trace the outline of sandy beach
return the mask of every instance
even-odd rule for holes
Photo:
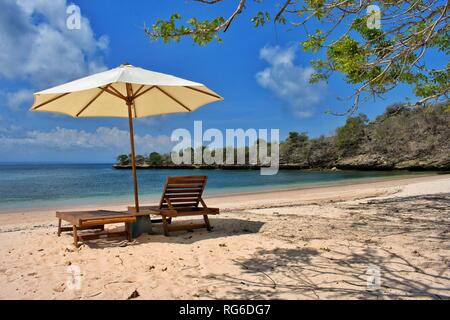
[[[142,236],[130,243],[120,239],[103,239],[86,243],[78,249],[73,248],[71,233],[57,237],[55,211],[60,208],[0,214],[0,299],[171,299],[450,299],[450,175],[432,175],[334,186],[265,192],[206,198],[208,205],[221,208],[221,215],[211,218],[213,231],[200,230],[175,233],[170,237],[163,237],[161,225],[154,225],[154,234]],[[107,209],[124,210],[126,205],[103,207]],[[71,282],[75,271],[80,273],[75,286]],[[93,205],[80,207],[72,210],[97,208]],[[182,218],[173,223],[184,223]]]

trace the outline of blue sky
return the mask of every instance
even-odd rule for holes
[[[287,31],[269,24],[266,28],[255,30],[249,19],[264,6],[250,5],[226,34],[222,34],[223,44],[213,43],[204,47],[195,46],[189,38],[176,43],[151,42],[143,32],[144,23],[150,25],[158,18],[168,18],[172,12],[180,12],[185,20],[191,17],[210,18],[219,15],[228,16],[234,9],[234,1],[215,6],[202,5],[193,1],[173,0],[168,6],[166,1],[134,1],[80,0],[73,2],[80,7],[83,18],[80,30],[69,30],[65,27],[66,7],[72,3],[61,0],[1,0],[0,7],[0,146],[3,152],[1,162],[27,161],[112,162],[117,154],[129,152],[126,120],[101,118],[91,119],[78,119],[57,115],[27,112],[32,102],[32,92],[128,62],[134,65],[203,83],[225,97],[225,101],[212,104],[192,113],[149,118],[136,121],[137,153],[147,154],[153,151],[167,151],[170,145],[170,133],[177,128],[193,129],[193,120],[202,120],[204,128],[217,128],[223,130],[227,128],[279,128],[283,140],[290,131],[307,132],[311,137],[332,134],[336,128],[345,122],[345,118],[325,114],[325,110],[344,111],[351,102],[337,99],[352,94],[352,88],[337,75],[328,84],[310,85],[307,80],[312,56],[301,51],[298,46],[298,40],[302,35],[302,29]],[[364,102],[359,110],[372,118],[383,112],[386,106],[412,96],[408,88],[400,87],[381,100]]]

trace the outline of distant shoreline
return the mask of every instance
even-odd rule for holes
[[[292,164],[279,164],[279,170],[294,170],[317,171],[337,171],[344,170],[367,171],[409,171],[413,172],[422,171],[450,172],[450,168],[413,166],[410,167],[400,168],[393,166],[379,166],[353,165],[329,167],[314,167]],[[205,170],[259,170],[262,168],[269,168],[265,166],[253,165],[190,165],[186,164],[178,165],[149,165],[137,165],[137,170],[152,170],[163,169],[196,170],[200,169]],[[115,164],[111,167],[118,170],[132,170],[132,165],[125,165]]]

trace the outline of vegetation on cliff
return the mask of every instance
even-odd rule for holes
[[[364,114],[348,117],[344,126],[338,128],[333,136],[322,136],[312,139],[304,132],[290,132],[286,140],[280,143],[280,167],[317,168],[375,169],[435,169],[446,170],[450,168],[450,107],[448,103],[439,105],[416,107],[412,108],[402,104],[396,104],[388,107],[384,113],[371,122]],[[148,156],[137,156],[137,163],[141,166],[173,166],[170,154],[160,154],[153,152]],[[117,159],[117,164],[123,166],[130,165],[129,156],[121,154]]]

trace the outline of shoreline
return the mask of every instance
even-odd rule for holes
[[[449,178],[450,174],[429,174],[425,173],[416,175],[381,177],[362,179],[357,179],[350,181],[342,181],[327,185],[304,186],[288,188],[281,188],[215,195],[208,196],[204,197],[207,202],[210,206],[225,206],[227,210],[238,209],[243,202],[250,203],[255,203],[253,207],[269,202],[282,199],[287,203],[293,198],[297,198],[301,201],[313,201],[312,197],[316,194],[326,194],[328,198],[332,198],[332,192],[341,192],[341,188],[352,190],[358,194],[365,195],[364,190],[374,188],[384,188],[393,189],[413,183],[425,181],[444,179]],[[56,211],[77,211],[103,209],[116,211],[125,210],[129,205],[133,205],[133,201],[130,193],[130,201],[123,201],[111,202],[107,204],[100,202],[94,202],[86,204],[68,205],[58,206],[58,205],[41,208],[32,208],[0,209],[0,226],[6,222],[10,223],[14,222],[48,221],[50,217],[53,221]],[[159,196],[141,201],[141,203],[154,204],[159,201]],[[27,221],[19,221],[25,217]],[[229,203],[234,203],[234,206],[230,206]]]
[[[310,183],[303,185],[281,185],[278,187],[271,187],[267,188],[243,190],[238,192],[218,191],[214,190],[208,197],[208,188],[205,189],[207,199],[227,198],[237,196],[249,196],[261,194],[271,194],[279,192],[302,190],[352,185],[362,184],[385,181],[393,181],[425,177],[442,176],[450,175],[450,173],[432,172],[423,172],[417,173],[404,174],[396,176],[376,177],[357,178],[332,182],[326,182]],[[124,200],[109,201],[108,197],[115,198],[114,196],[109,196],[96,201],[95,198],[90,199],[86,199],[86,202],[69,204],[61,203],[57,203],[47,206],[39,206],[35,208],[31,207],[24,207],[0,208],[0,215],[7,214],[23,213],[23,211],[27,211],[31,213],[51,210],[58,207],[60,211],[69,210],[74,207],[79,208],[88,208],[87,210],[97,207],[115,207],[122,206],[126,207],[133,204],[131,192],[128,200]],[[143,196],[139,199],[145,199],[143,202],[153,201],[158,202],[160,197],[159,193],[154,196]]]
[[[303,165],[291,164],[281,164],[278,167],[278,171],[302,170],[322,172],[331,172],[347,170],[358,171],[378,171],[382,172],[397,171],[406,171],[413,172],[422,171],[449,172],[450,168],[447,166],[439,167],[441,166],[419,166],[421,165],[400,167],[387,165],[383,166],[359,165],[339,165],[337,164],[324,167],[312,167]],[[242,165],[238,165],[234,164],[230,165],[208,165],[204,164],[200,165],[191,164],[155,165],[149,165],[137,165],[135,170],[159,170],[163,169],[174,170],[219,170],[228,171],[251,170],[260,170],[263,168],[269,168],[269,166],[253,165],[248,164]],[[132,170],[132,165],[130,164],[125,165],[119,164],[114,164],[111,168],[118,170]]]

